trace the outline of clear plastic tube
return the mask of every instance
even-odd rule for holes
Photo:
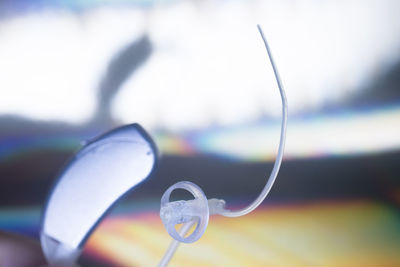
[[[187,243],[194,242],[200,238],[208,224],[208,219],[210,214],[219,214],[228,217],[237,217],[245,215],[257,208],[264,200],[270,191],[275,181],[279,171],[282,160],[285,145],[288,113],[287,100],[279,74],[271,53],[270,49],[261,27],[257,25],[259,31],[263,40],[273,69],[280,94],[282,103],[282,119],[280,141],[277,156],[270,176],[264,188],[257,198],[248,206],[240,210],[232,211],[225,209],[225,200],[213,199],[208,200],[201,189],[196,185],[190,182],[185,181],[179,182],[168,189],[164,194],[161,200],[161,206],[160,215],[168,232],[174,238],[158,266],[167,266],[178,247],[181,241]],[[169,197],[172,191],[177,188],[185,189],[192,193],[196,201],[189,201],[169,202]],[[202,225],[202,231],[195,231],[188,237],[185,236],[196,221],[194,218],[198,218],[198,226]],[[180,230],[178,236],[175,230],[175,224],[185,222]]]
[[[220,214],[227,217],[237,217],[245,215],[249,213],[258,207],[263,201],[266,197],[270,191],[275,181],[278,174],[283,157],[284,149],[285,145],[287,124],[288,112],[287,102],[286,97],[277,67],[276,66],[271,52],[265,36],[260,25],[257,25],[259,31],[264,42],[268,55],[270,61],[274,72],[276,81],[279,89],[282,103],[282,122],[281,127],[280,142],[277,157],[274,164],[273,169],[271,173],[267,183],[258,197],[248,206],[240,210],[236,211],[225,210]]]
[[[175,239],[173,239],[170,244],[168,248],[163,257],[159,263],[158,267],[163,267],[167,266],[170,261],[175,253],[181,242]],[[179,233],[181,236],[185,236],[189,231],[195,223],[195,221],[193,220],[191,221],[186,223],[182,225],[181,230],[180,228]]]

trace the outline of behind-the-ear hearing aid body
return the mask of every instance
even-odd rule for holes
[[[166,266],[175,252],[180,242],[189,243],[197,241],[204,233],[209,221],[209,215],[213,214],[217,214],[228,217],[238,217],[249,213],[259,206],[268,194],[272,187],[276,179],[282,161],[285,143],[288,111],[287,110],[287,102],[284,90],[267,41],[260,26],[257,25],[259,31],[264,42],[275,76],[280,93],[282,104],[282,121],[279,147],[277,156],[270,176],[265,186],[259,196],[248,206],[240,210],[232,211],[225,208],[225,201],[218,199],[207,199],[203,191],[196,185],[190,182],[185,181],[179,182],[168,188],[162,197],[161,202],[160,216],[166,229],[170,235],[174,239],[158,266]],[[174,189],[183,189],[188,191],[194,196],[194,200],[182,201],[184,200],[171,202],[169,200],[171,194]],[[177,232],[175,226],[179,224],[183,224],[179,232]],[[193,232],[187,236],[188,231],[197,223]]]
[[[104,215],[116,201],[149,176],[153,169],[157,158],[155,145],[149,136],[139,124],[130,124],[116,129],[99,137],[85,145],[73,158],[59,177],[49,197],[42,219],[41,243],[47,261],[52,264],[73,264],[79,256],[84,243]]]

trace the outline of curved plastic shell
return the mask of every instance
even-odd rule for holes
[[[79,255],[84,243],[105,214],[116,201],[149,176],[155,165],[157,154],[154,143],[142,127],[137,124],[133,124],[118,128],[101,136],[83,147],[70,162],[58,179],[49,197],[43,216],[41,238],[42,248],[49,263],[73,263]]]

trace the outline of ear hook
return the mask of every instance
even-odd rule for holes
[[[288,110],[286,96],[280,77],[267,41],[260,25],[256,25],[263,40],[270,62],[272,66],[281,97],[282,105],[282,120],[279,146],[277,156],[270,176],[264,188],[257,198],[249,205],[241,210],[233,211],[225,209],[225,200],[211,199],[207,201],[206,197],[201,189],[196,185],[190,182],[179,182],[167,189],[161,200],[161,207],[160,216],[168,232],[174,239],[158,266],[166,266],[172,257],[180,242],[189,243],[197,241],[204,232],[207,225],[210,214],[219,214],[226,217],[237,217],[245,215],[257,208],[261,204],[268,194],[272,187],[278,174],[282,160],[284,151],[286,136]],[[195,200],[183,201],[169,202],[169,197],[172,191],[178,188],[187,190],[195,196]],[[185,239],[184,235],[188,232],[195,222],[199,223],[193,233]],[[184,223],[179,234],[175,231],[175,225]]]

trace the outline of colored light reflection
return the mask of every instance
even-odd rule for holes
[[[263,206],[248,215],[236,219],[213,216],[204,236],[195,244],[182,244],[172,261],[172,266],[343,266],[400,266],[400,212],[396,207],[375,201],[362,199],[353,200],[284,205],[275,204]],[[156,266],[168,246],[171,239],[164,228],[153,203],[140,205],[133,203],[125,203],[115,214],[107,218],[102,222],[86,244],[83,256],[88,263],[93,261],[119,266]],[[22,209],[0,209],[0,226],[2,230],[8,230],[31,234],[38,231],[40,209],[30,207]]]
[[[400,148],[400,107],[394,107],[361,111],[336,113],[306,117],[289,118],[285,158],[298,158],[328,156],[355,155],[360,154],[376,153],[395,150]],[[175,136],[171,135],[156,135],[161,151],[171,154],[179,154],[200,153],[213,154],[240,160],[253,161],[274,160],[279,140],[280,121],[270,121],[255,124],[213,129],[193,134]]]
[[[395,209],[378,203],[367,201],[352,201],[297,205],[269,206],[259,209],[249,215],[234,219],[216,216],[211,218],[209,225],[204,236],[194,244],[182,244],[172,262],[172,266],[334,266],[398,266],[400,262],[400,213]],[[99,228],[90,239],[85,249],[85,254],[117,266],[156,266],[171,240],[156,213],[127,216],[121,215],[110,218],[103,222]]]
[[[327,156],[337,156],[369,154],[394,151],[400,149],[400,106],[393,106],[386,108],[328,114],[305,117],[295,117],[289,118],[285,158],[307,158]],[[225,127],[209,128],[205,130],[179,134],[155,132],[153,136],[162,154],[177,155],[188,155],[203,154],[214,155],[242,161],[272,161],[275,157],[279,140],[280,124],[279,120],[263,121],[254,124]],[[80,141],[87,140],[88,136],[93,136],[97,135],[94,130],[83,130],[62,134],[52,134],[48,133],[38,136],[3,137],[1,141],[0,158],[6,159],[31,153],[37,150],[64,150],[70,153],[78,149]]]

